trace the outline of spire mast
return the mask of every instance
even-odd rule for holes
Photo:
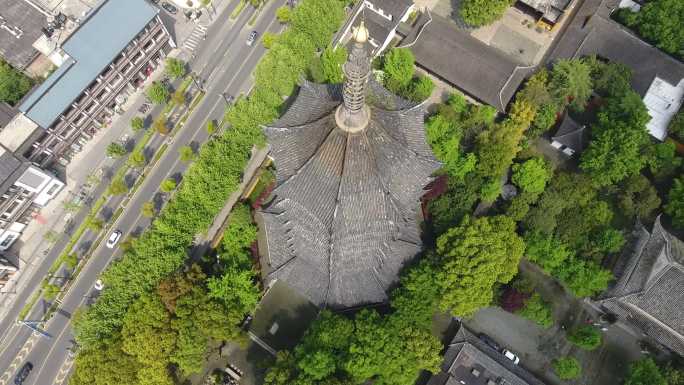
[[[345,75],[345,80],[343,88],[343,99],[344,103],[338,107],[335,115],[337,124],[340,129],[349,132],[360,132],[367,126],[370,116],[370,110],[365,101],[366,86],[371,71],[370,60],[366,48],[366,44],[369,37],[368,31],[363,20],[362,20],[359,26],[354,29],[352,36],[353,42],[351,51],[343,67],[343,71]]]

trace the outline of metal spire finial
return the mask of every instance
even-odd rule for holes
[[[348,132],[361,132],[367,125],[370,118],[370,110],[365,101],[366,86],[371,70],[370,59],[366,47],[366,43],[369,37],[368,31],[362,19],[358,27],[354,28],[352,36],[353,41],[351,49],[346,62],[343,66],[343,71],[345,75],[345,81],[343,89],[343,97],[344,103],[336,110],[336,120],[339,128]]]

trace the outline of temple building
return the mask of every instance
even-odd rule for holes
[[[282,281],[320,307],[343,309],[386,302],[388,289],[396,283],[401,268],[421,250],[419,200],[432,175],[440,166],[433,156],[424,134],[425,107],[402,99],[392,94],[372,79],[369,54],[368,31],[362,22],[354,31],[348,60],[343,66],[345,85],[316,84],[304,81],[296,98],[283,116],[264,130],[270,144],[277,171],[277,186],[267,207],[260,213],[267,245],[262,264],[267,284]]]
[[[621,259],[614,269],[617,282],[596,300],[590,303],[606,314],[613,315],[619,324],[650,342],[664,347],[680,355],[684,355],[684,309],[682,305],[684,301],[684,243],[675,236],[671,234],[663,227],[659,216],[656,220],[650,233],[643,225],[637,226]]]

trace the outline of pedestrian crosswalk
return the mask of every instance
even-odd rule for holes
[[[193,30],[191,34],[183,43],[183,47],[190,52],[194,51],[197,46],[206,38],[207,27],[201,24],[197,24]]]

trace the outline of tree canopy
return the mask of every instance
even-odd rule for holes
[[[653,359],[647,358],[632,363],[629,367],[629,372],[624,384],[625,385],[668,385],[668,383]]]
[[[156,104],[164,104],[169,100],[170,96],[170,91],[168,87],[163,83],[158,81],[154,81],[150,86],[147,91],[147,95],[152,102]]]
[[[673,185],[668,194],[667,201],[665,207],[665,211],[672,219],[673,225],[678,228],[684,228],[684,178],[681,177],[674,180]]]
[[[656,46],[666,52],[681,58],[684,57],[684,30],[681,26],[682,20],[684,20],[684,5],[681,1],[675,0],[657,0],[646,2],[641,8],[639,12],[633,12],[627,8],[621,9],[618,13],[618,19],[628,26],[634,29],[647,40],[654,43]]]
[[[461,8],[459,9],[459,13],[463,21],[472,26],[477,27],[490,24],[502,17],[506,9],[512,5],[512,0],[463,0],[461,3]]]
[[[551,176],[551,170],[543,158],[537,157],[527,160],[520,164],[514,164],[512,168],[513,172],[512,181],[524,191],[532,193],[540,193],[544,191],[547,182]]]
[[[30,91],[33,85],[33,81],[27,76],[15,69],[2,59],[0,59],[0,102],[5,102],[11,105],[15,105],[24,95]]]
[[[174,79],[183,77],[187,71],[187,67],[185,62],[179,59],[175,58],[167,58],[165,64],[165,73],[170,77]]]
[[[591,66],[583,59],[562,59],[555,63],[551,72],[549,85],[550,91],[558,104],[562,106],[568,105],[572,108],[579,111],[583,111],[586,103],[591,95],[592,89]]]
[[[517,272],[518,263],[523,254],[525,244],[515,231],[515,222],[506,216],[474,218],[466,217],[459,226],[449,229],[437,239],[437,253],[444,268],[439,273],[438,280],[444,288],[440,301],[440,309],[449,310],[462,317],[469,317],[479,308],[487,306],[492,302],[494,284],[509,282]]]

